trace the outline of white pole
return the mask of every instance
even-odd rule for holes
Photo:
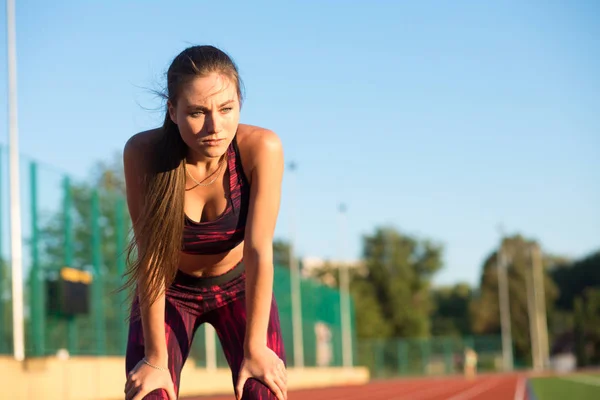
[[[545,302],[544,277],[543,270],[543,261],[540,246],[536,243],[532,243],[530,247],[532,281],[533,300],[535,312],[535,326],[536,334],[535,334],[538,360],[537,362],[539,370],[544,370],[548,365],[548,350],[547,327],[547,320]]]
[[[547,316],[546,305],[545,288],[543,264],[543,258],[540,246],[538,244],[534,244],[533,253],[534,257],[533,261],[534,271],[534,285],[536,288],[536,296],[538,313],[539,335],[540,352],[542,368],[545,369],[549,367],[549,354],[548,331]]]
[[[211,372],[217,370],[217,364],[216,341],[216,332],[213,326],[209,323],[205,323],[205,339],[206,361],[206,369]]]
[[[351,320],[349,286],[349,265],[344,261],[343,252],[346,246],[346,207],[343,203],[339,208],[340,214],[340,237],[342,254],[340,254],[339,268],[340,282],[340,307],[341,317],[342,339],[342,348],[343,366],[346,368],[351,368],[353,363],[351,326]]]
[[[530,334],[530,342],[531,344],[533,371],[541,371],[539,352],[539,338],[538,336],[539,332],[537,328],[537,317],[536,298],[534,280],[534,270],[533,265],[527,265],[526,274],[526,282],[527,300]]]
[[[498,279],[499,301],[502,341],[503,363],[504,371],[512,371],[513,365],[512,335],[511,330],[510,305],[507,271],[507,258],[504,249],[504,242],[502,239],[497,256],[497,271]]]
[[[14,0],[7,0],[7,33],[8,65],[8,84],[9,144],[10,203],[11,244],[12,288],[13,334],[14,358],[18,361],[24,360],[24,328],[23,303],[22,256],[22,248],[19,181],[19,159],[17,113],[17,78],[16,45],[15,6]]]
[[[293,349],[294,355],[294,367],[300,369],[304,367],[303,331],[302,322],[301,294],[300,277],[298,261],[295,252],[295,175],[296,165],[293,161],[289,166],[291,172],[290,177],[290,236],[289,251],[290,273],[290,283],[292,306]]]

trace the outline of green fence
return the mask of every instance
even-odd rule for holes
[[[111,176],[98,177],[97,181],[76,180],[50,167],[40,165],[32,160],[22,159],[20,173],[23,238],[26,356],[37,357],[55,354],[60,349],[66,349],[72,355],[124,355],[127,331],[127,293],[114,293],[122,283],[121,277],[125,267],[123,251],[129,237],[130,223],[125,200],[122,194],[122,182]],[[338,291],[304,278],[301,283],[305,366],[316,366],[318,349],[316,327],[323,326],[329,328],[331,349],[330,365],[341,365],[341,329]],[[6,148],[1,148],[0,155],[0,251],[2,263],[0,267],[0,353],[12,354],[12,324],[10,268],[6,261],[10,259],[7,158]],[[61,268],[66,266],[89,272],[93,277],[90,292],[90,305],[88,314],[67,318],[48,311],[48,282],[57,276]],[[274,292],[279,307],[282,330],[289,363],[294,365],[290,285],[290,274],[287,268],[277,265],[275,269]],[[191,355],[199,365],[206,364],[204,344],[204,328],[197,331]],[[217,364],[223,367],[226,363],[218,345]]]
[[[501,369],[502,345],[500,336],[468,336],[466,337],[440,337],[416,339],[361,340],[357,346],[358,358],[358,364],[367,366],[373,378],[386,378],[395,376],[438,375],[461,373],[466,348],[470,348],[476,351],[478,355],[478,371],[497,371]]]

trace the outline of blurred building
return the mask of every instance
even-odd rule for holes
[[[301,273],[303,277],[315,279],[328,286],[333,287],[337,287],[336,278],[337,272],[340,266],[346,266],[353,271],[361,274],[366,273],[366,269],[362,260],[341,260],[324,259],[319,257],[303,257],[300,262]]]

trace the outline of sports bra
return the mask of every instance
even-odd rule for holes
[[[182,245],[182,252],[189,254],[200,255],[218,254],[231,250],[243,241],[249,204],[250,185],[244,173],[235,136],[227,150],[230,194],[225,212],[214,220],[203,222],[195,222],[186,215],[185,216]]]

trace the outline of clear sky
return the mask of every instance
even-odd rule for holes
[[[190,44],[213,44],[229,52],[238,64],[247,91],[241,121],[272,129],[282,137],[287,160],[298,163],[293,189],[287,173],[276,236],[289,237],[291,212],[295,209],[297,247],[301,255],[339,258],[344,241],[343,258],[360,257],[361,237],[383,223],[444,244],[444,269],[434,280],[441,285],[458,281],[477,282],[482,261],[499,243],[498,224],[508,233],[518,232],[541,241],[544,250],[578,258],[600,247],[600,9],[597,1],[548,2],[544,1],[296,1],[59,1],[17,1],[18,104],[21,152],[76,177],[85,178],[94,162],[112,157],[133,133],[157,126],[162,118],[161,102],[148,91],[163,87],[166,68],[176,54]],[[5,8],[0,9],[0,143],[7,143],[7,90]],[[337,205],[342,201],[348,205],[345,240],[339,238],[340,226]]]

